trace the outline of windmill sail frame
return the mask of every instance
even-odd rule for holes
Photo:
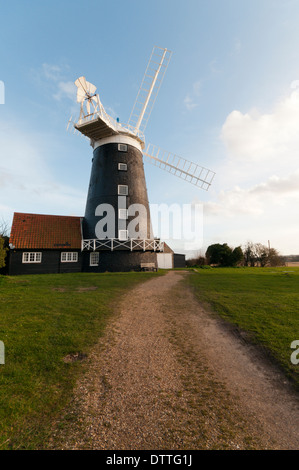
[[[144,133],[148,120],[150,116],[161,85],[172,54],[170,50],[156,46],[154,46],[140,87],[128,122],[128,127],[138,136],[139,132]]]
[[[215,175],[215,172],[170,152],[163,150],[159,147],[149,143],[147,147],[143,153],[149,162],[162,169],[167,171],[172,174],[183,179],[200,188],[207,191],[211,184]]]

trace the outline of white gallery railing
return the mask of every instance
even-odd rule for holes
[[[137,250],[144,251],[157,251],[161,252],[164,251],[164,242],[162,242],[158,239],[137,239],[129,238],[131,239],[122,240],[113,238],[105,239],[83,239],[82,242],[81,250],[84,251],[108,250],[112,251],[117,250],[128,250],[133,251]]]

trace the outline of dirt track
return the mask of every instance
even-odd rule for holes
[[[71,407],[67,412],[69,426],[64,424],[63,432],[57,431],[54,437],[54,447],[68,449],[150,450],[157,449],[299,449],[299,413],[298,398],[284,377],[254,348],[216,317],[204,311],[189,289],[180,282],[186,274],[182,272],[169,272],[166,276],[154,278],[128,292],[121,300],[104,337],[94,349],[86,364],[86,373],[77,387]]]

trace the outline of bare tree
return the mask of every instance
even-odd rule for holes
[[[0,269],[5,267],[6,261],[6,256],[8,249],[9,248],[5,247],[5,243],[4,238],[0,237]]]
[[[0,237],[8,237],[9,235],[9,225],[2,217],[0,220]]]
[[[254,266],[259,266],[263,267],[268,266],[280,266],[285,264],[283,258],[276,249],[267,247],[267,246],[260,243],[247,242],[243,250],[244,254],[244,265],[253,267]]]
[[[186,263],[188,267],[198,266],[202,266],[207,264],[207,261],[205,257],[200,250],[196,254],[194,254],[193,258],[186,260]]]
[[[0,267],[1,273],[5,273],[5,270],[4,270],[6,263],[7,258],[7,254],[9,250],[9,226],[7,222],[2,218],[0,220]]]
[[[285,264],[285,262],[283,258],[276,249],[272,248],[270,248],[268,254],[268,262],[269,266],[275,267],[276,266],[284,266]]]
[[[243,250],[244,256],[244,265],[247,266],[251,266],[251,267],[255,266],[256,262],[256,258],[255,249],[253,242],[249,241],[248,241],[245,246]]]
[[[264,245],[260,243],[256,243],[255,245],[254,243],[254,249],[256,262],[262,267],[264,267],[267,265],[268,259],[268,248]]]

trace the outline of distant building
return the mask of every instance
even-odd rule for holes
[[[186,266],[186,258],[185,254],[182,254],[174,253],[174,268],[185,268]]]
[[[174,253],[174,252],[165,242],[164,245],[164,249],[163,253],[157,253],[157,258],[158,268],[161,269],[169,269],[182,267],[186,267],[186,261],[185,256],[184,254],[180,254]]]

